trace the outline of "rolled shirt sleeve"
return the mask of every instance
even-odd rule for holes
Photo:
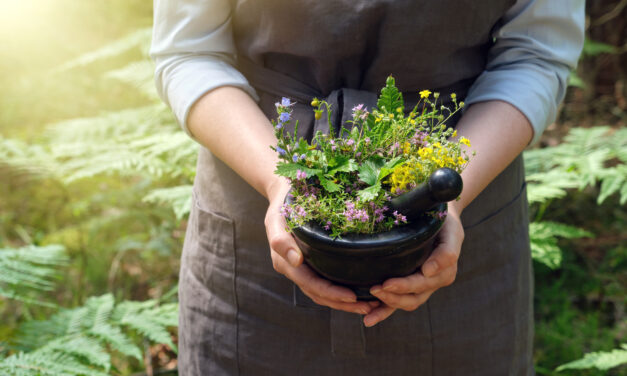
[[[495,43],[490,50],[486,68],[471,87],[466,99],[466,104],[492,100],[499,100],[507,102],[519,109],[527,118],[533,127],[534,135],[531,144],[537,142],[545,128],[556,119],[558,105],[564,99],[569,71],[575,68],[583,45],[584,35],[585,7],[584,0],[519,0],[504,16],[502,26],[495,29],[493,35]]]
[[[156,64],[155,79],[157,90],[163,101],[170,106],[182,128],[191,136],[187,124],[189,110],[196,101],[207,92],[222,86],[233,86],[238,87],[250,94],[255,100],[258,96],[246,79],[233,65],[236,58],[236,51],[233,41],[231,26],[231,6],[228,0],[201,1],[197,0],[154,0],[154,18],[153,35],[150,54]]]

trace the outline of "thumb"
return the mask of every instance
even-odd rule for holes
[[[287,226],[285,220],[278,210],[273,211],[268,213],[265,223],[267,236],[269,243],[271,249],[278,254],[294,267],[298,267],[302,264],[303,260],[302,252],[300,250],[291,234],[286,231]]]

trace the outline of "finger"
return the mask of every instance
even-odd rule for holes
[[[453,283],[456,277],[457,271],[457,264],[453,264],[447,268],[440,271],[440,272],[429,278],[425,277],[421,272],[418,272],[406,277],[400,278],[393,278],[385,281],[381,288],[383,292],[398,294],[417,294],[447,286]],[[377,291],[371,292],[375,296],[379,297]]]
[[[282,215],[276,210],[269,210],[268,214],[266,215],[265,224],[268,241],[271,249],[274,251],[284,259],[288,261],[292,266],[296,267],[302,264],[303,260],[302,254],[291,234],[286,231],[286,222]]]
[[[298,267],[294,267],[287,263],[287,261],[279,256],[273,256],[273,262],[276,266],[277,270],[295,283],[313,300],[312,296],[318,298],[322,298],[337,302],[350,303],[356,302],[356,294],[348,288],[336,285],[325,279],[321,278],[306,265],[302,265]]]
[[[381,300],[385,305],[398,309],[412,312],[422,305],[435,290],[431,290],[418,294],[396,294],[383,291],[385,290],[380,290],[375,296]]]
[[[427,277],[433,276],[440,271],[457,263],[464,237],[463,228],[460,222],[453,217],[447,219],[443,228],[439,235],[439,243],[425,263],[422,265],[421,270],[423,274]]]
[[[363,318],[363,322],[366,327],[371,327],[386,319],[394,313],[396,309],[384,304],[379,307],[374,309],[367,315]]]
[[[314,302],[320,305],[329,307],[333,309],[364,315],[369,314],[373,308],[366,302],[345,303],[332,300],[321,297],[314,295],[309,295],[307,291],[303,291],[306,295],[310,297]]]

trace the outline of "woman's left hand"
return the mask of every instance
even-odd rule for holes
[[[372,286],[370,293],[375,296],[383,303],[372,311],[362,319],[367,328],[373,326],[391,316],[397,308],[407,311],[413,311],[423,304],[438,289],[450,285],[455,279],[457,271],[457,264],[464,236],[464,232],[458,212],[453,205],[449,205],[449,211],[445,222],[439,234],[439,243],[431,255],[423,265],[421,270],[409,276],[401,278],[394,278],[387,280],[381,285]]]

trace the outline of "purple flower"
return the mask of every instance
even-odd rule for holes
[[[293,104],[290,100],[289,98],[283,97],[281,101],[281,105],[285,107],[288,107],[292,105]]]
[[[352,139],[349,139],[344,143],[348,146],[350,146],[354,144],[356,142]]]
[[[366,137],[364,140],[366,144],[369,144],[371,140],[370,139],[369,137]]]
[[[275,128],[278,130],[281,130],[279,129],[283,128],[283,126],[284,124],[280,122],[277,123]]]
[[[300,160],[305,160],[306,159],[306,155],[304,154],[303,153],[300,157]]]
[[[293,162],[298,162],[299,158],[298,154],[296,153],[295,153],[292,158]]]
[[[354,119],[358,119],[365,120],[368,114],[367,110],[364,106],[364,104],[360,104],[353,107],[352,111],[352,115]]]
[[[446,217],[447,216],[447,212],[445,209],[444,211],[440,211],[436,213],[436,215],[440,220]]]
[[[411,137],[411,141],[414,145],[421,146],[425,146],[425,141],[428,135],[426,132],[422,131],[416,131],[416,132],[412,138]]]
[[[276,148],[277,153],[282,156],[286,154],[286,151],[280,147],[278,145]]]
[[[325,226],[324,227],[325,230],[330,230],[330,227],[332,223],[331,221],[327,221]]]
[[[307,175],[304,171],[298,170],[297,169],[296,175],[296,179],[298,180],[302,180],[306,178],[307,176]]]
[[[282,112],[279,117],[280,122],[283,123],[287,122],[289,121],[291,116],[289,112]]]
[[[289,217],[292,212],[292,207],[286,204],[285,204],[281,206],[280,213],[282,216],[286,218]]]
[[[401,223],[406,223],[407,221],[407,220],[406,216],[403,215],[397,211],[394,211],[393,214],[395,218],[394,223],[395,225],[399,225]]]

